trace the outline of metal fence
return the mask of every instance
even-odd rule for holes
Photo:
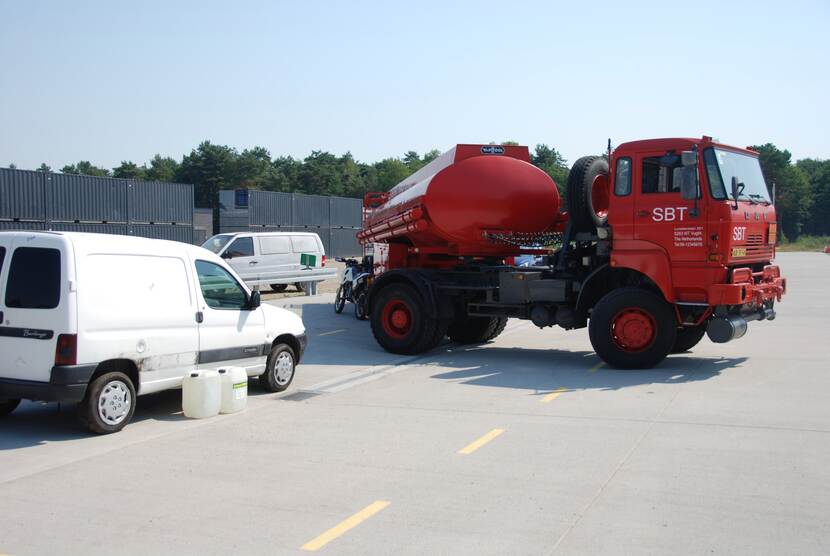
[[[219,192],[219,233],[246,232],[296,231],[318,233],[329,256],[356,256],[362,254],[362,248],[355,236],[362,226],[362,203],[361,199],[252,190],[229,190]]]
[[[194,243],[193,223],[193,185],[187,184],[120,179],[0,168],[0,230],[25,229],[68,231],[130,235]]]

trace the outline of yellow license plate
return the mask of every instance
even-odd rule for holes
[[[734,247],[736,248],[732,248],[732,257],[744,257],[748,254],[746,248],[740,247]]]
[[[772,245],[776,244],[777,238],[777,223],[770,223],[769,227],[768,236],[768,245]]]

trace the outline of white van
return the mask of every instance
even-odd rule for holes
[[[89,429],[98,433],[116,432],[125,426],[133,416],[137,396],[181,386],[183,376],[192,370],[239,366],[271,392],[287,389],[306,344],[305,330],[300,317],[286,310],[260,303],[259,292],[251,292],[219,256],[199,247],[168,241],[121,236],[73,233],[12,231],[0,233],[0,416],[12,412],[22,399],[79,402],[79,415]]]
[[[267,286],[278,292],[284,291],[289,284],[294,284],[301,290],[304,282],[316,282],[336,277],[337,271],[333,268],[326,268],[326,254],[322,243],[317,233],[297,232],[261,232],[259,233],[226,233],[213,236],[202,245],[226,260],[249,287],[256,288]],[[313,255],[313,264],[302,264],[301,259],[302,255]]]

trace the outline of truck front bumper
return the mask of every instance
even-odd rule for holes
[[[773,301],[781,301],[782,297],[786,292],[786,278],[781,277],[779,267],[775,265],[768,265],[760,272],[753,273],[749,267],[734,268],[731,273],[732,283],[726,284],[713,284],[708,287],[708,302],[710,306],[732,305],[754,305],[762,306]]]
[[[42,401],[53,401],[74,403],[82,400],[84,396],[90,379],[95,371],[97,364],[89,365],[57,366],[52,368],[49,382],[34,381],[6,378],[0,377],[0,399],[26,399]]]

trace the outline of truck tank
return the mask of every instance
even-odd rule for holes
[[[457,145],[385,193],[367,194],[365,201],[368,211],[358,239],[365,244],[379,242],[406,245],[428,253],[464,256],[508,256],[521,252],[520,245],[551,232],[561,230],[565,217],[560,211],[560,200],[556,184],[544,171],[531,164],[528,148],[523,146],[478,145]]]

